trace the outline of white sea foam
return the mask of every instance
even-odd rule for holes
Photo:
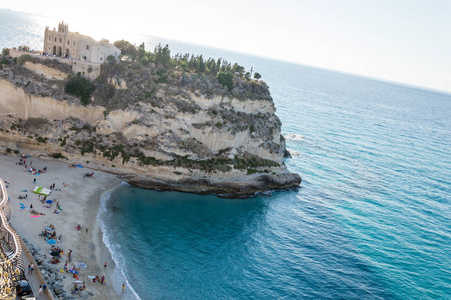
[[[304,137],[300,135],[296,134],[289,134],[284,136],[286,140],[301,141],[303,138],[304,140]]]
[[[141,299],[128,280],[126,274],[126,264],[125,259],[120,250],[121,246],[118,244],[112,242],[113,238],[109,220],[109,201],[111,198],[111,194],[119,187],[123,185],[129,185],[123,181],[118,187],[107,191],[102,195],[100,208],[97,216],[97,220],[102,231],[102,240],[110,252],[113,260],[116,266],[112,274],[113,288],[117,294],[122,294],[122,299],[132,299],[141,300]],[[122,292],[122,283],[126,283],[126,288],[125,292]]]

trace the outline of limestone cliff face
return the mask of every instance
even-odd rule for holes
[[[86,164],[90,167],[116,173],[129,182],[143,187],[201,193],[213,193],[228,197],[246,197],[265,190],[298,187],[301,181],[300,175],[289,172],[283,162],[285,143],[281,133],[281,122],[275,114],[274,103],[269,99],[241,99],[228,95],[206,95],[206,91],[182,84],[171,82],[149,86],[148,82],[140,83],[126,77],[127,72],[103,77],[104,83],[108,90],[108,102],[121,104],[104,107],[95,93],[90,106],[82,106],[76,101],[62,100],[30,93],[18,84],[13,84],[10,76],[0,80],[0,146],[10,152],[16,150],[42,156],[65,157],[68,161]],[[35,67],[28,69],[51,73],[45,68]],[[43,82],[50,85],[49,78],[43,74]]]
[[[79,119],[85,122],[94,123],[100,120],[103,116],[104,108],[100,107],[84,107],[79,105],[56,100],[49,97],[42,97],[28,94],[27,95],[23,89],[15,87],[13,84],[4,79],[0,79],[0,89],[1,93],[0,98],[0,115],[12,114],[16,114],[25,119],[32,118],[44,118],[52,120],[62,120],[70,117]]]

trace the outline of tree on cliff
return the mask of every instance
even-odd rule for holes
[[[255,72],[254,77],[257,81],[261,78],[261,75],[257,72]]]
[[[171,63],[171,59],[169,47],[167,44],[165,47],[160,46],[162,45],[161,44],[157,44],[159,45],[155,48],[155,54],[156,54],[155,58],[155,62],[156,64],[160,64],[166,67],[170,65]]]
[[[89,80],[83,77],[82,78],[79,72],[77,76],[73,77],[66,85],[65,87],[65,91],[69,94],[76,96],[81,98],[80,99],[82,104],[85,105],[89,104],[91,95],[94,91],[95,89],[95,85]]]
[[[124,40],[121,40],[119,41],[114,42],[114,46],[115,46],[121,51],[121,55],[125,56],[129,56],[133,60],[136,56],[138,52],[138,51],[134,45],[129,42]]]
[[[224,86],[227,86],[228,90],[231,91],[234,83],[233,82],[233,77],[230,73],[226,73],[222,72],[218,74],[217,78],[219,83]]]

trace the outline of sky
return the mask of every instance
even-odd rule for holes
[[[78,0],[74,2],[24,0],[18,1],[0,0],[0,7],[29,12],[59,19],[69,23],[71,29],[98,39],[105,37],[112,41],[124,38],[132,34],[145,34],[284,60],[327,69],[335,70],[444,91],[451,92],[451,0],[308,0],[157,0],[130,0],[117,2],[113,0]]]

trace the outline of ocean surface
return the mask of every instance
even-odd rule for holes
[[[103,198],[98,219],[104,232],[104,239],[117,265],[114,276],[118,294],[123,281],[128,283],[122,299],[451,299],[451,95],[325,70],[184,43],[144,36],[125,38],[137,43],[144,41],[150,50],[156,43],[169,44],[172,53],[187,52],[226,59],[256,70],[269,85],[292,158],[285,160],[289,170],[300,174],[304,180],[298,190],[273,192],[271,196],[261,196],[244,200],[235,200],[173,192],[150,191],[123,184]],[[44,28],[49,18],[0,9],[0,48],[28,44],[37,49],[42,42]]]

